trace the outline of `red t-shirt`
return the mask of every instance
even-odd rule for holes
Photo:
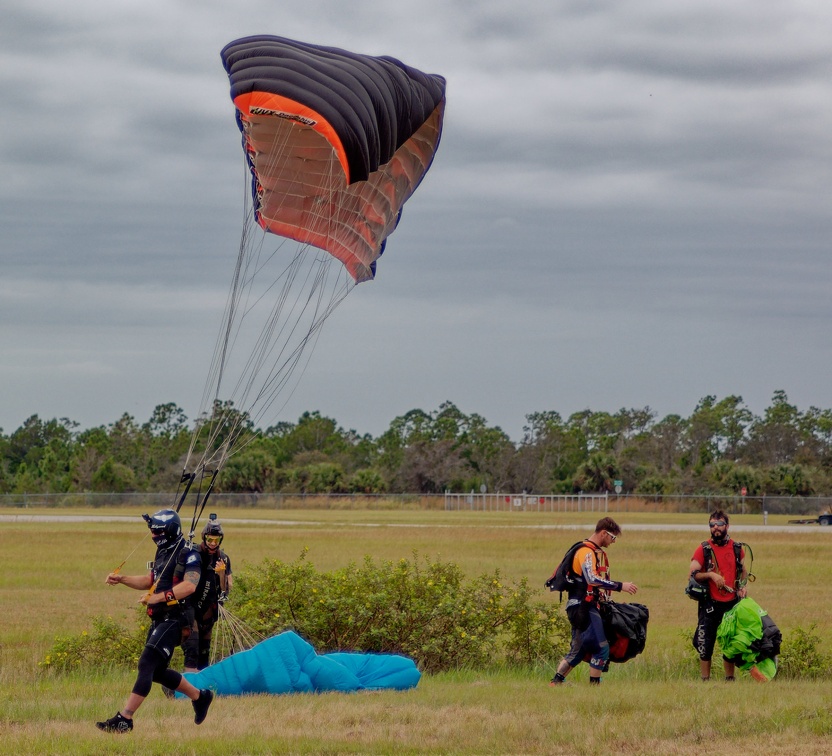
[[[725,544],[720,546],[709,540],[708,542],[713,550],[717,565],[716,571],[724,577],[726,586],[734,588],[737,580],[736,569],[737,568],[733,545],[733,540],[729,538]],[[707,580],[711,598],[716,601],[725,602],[733,600],[736,596],[735,592],[730,592],[718,589],[712,580]],[[700,542],[691,559],[702,565],[702,571],[708,569],[702,544]],[[741,557],[745,557],[744,549],[741,549]]]

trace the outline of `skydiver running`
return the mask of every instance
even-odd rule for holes
[[[95,723],[99,729],[106,732],[125,734],[133,730],[133,716],[148,695],[154,682],[181,692],[191,699],[195,714],[194,721],[198,725],[204,721],[214,694],[208,689],[198,690],[178,672],[168,668],[174,649],[181,643],[183,632],[187,627],[185,610],[188,597],[195,591],[201,577],[201,558],[197,552],[187,547],[183,537],[179,515],[172,510],[166,509],[151,515],[143,515],[157,549],[152,569],[146,575],[124,576],[116,570],[105,578],[108,585],[122,584],[134,589],[146,592],[140,600],[147,608],[151,621],[146,643],[138,663],[138,673],[135,684],[122,709],[109,719]]]

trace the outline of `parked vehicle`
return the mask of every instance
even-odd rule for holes
[[[832,525],[832,513],[825,513],[816,518],[789,520],[788,524],[818,524],[824,526]]]

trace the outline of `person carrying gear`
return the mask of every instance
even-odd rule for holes
[[[562,684],[569,673],[588,656],[590,668],[590,683],[599,684],[609,658],[609,644],[606,636],[600,611],[600,604],[607,600],[611,591],[620,591],[635,595],[638,589],[634,583],[612,581],[609,576],[609,563],[604,548],[614,543],[621,534],[621,528],[612,518],[604,517],[598,521],[594,534],[576,550],[572,562],[566,610],[572,629],[572,641],[570,649],[559,665],[551,685]]]
[[[183,631],[186,627],[185,602],[195,591],[201,576],[201,559],[197,552],[186,547],[179,516],[174,510],[166,509],[151,515],[143,515],[157,549],[151,570],[145,575],[125,576],[116,570],[108,575],[105,581],[108,585],[121,584],[145,592],[139,602],[147,606],[151,622],[146,642],[138,663],[138,674],[134,685],[121,710],[109,719],[95,723],[101,731],[125,735],[133,729],[133,716],[148,695],[154,682],[181,692],[191,699],[195,715],[194,722],[199,725],[204,721],[214,694],[209,690],[198,690],[178,672],[168,668],[173,651],[181,642]]]
[[[715,510],[709,516],[710,539],[700,544],[694,552],[690,565],[690,576],[699,583],[707,583],[709,591],[706,597],[698,603],[698,619],[692,642],[700,658],[700,674],[703,681],[710,680],[712,656],[719,626],[724,615],[746,596],[746,581],[748,574],[744,564],[745,552],[741,544],[735,543],[728,534],[729,516],[721,510]],[[725,679],[731,681],[735,680],[735,666],[727,657],[723,656]]]
[[[232,570],[230,557],[220,547],[224,537],[223,529],[215,514],[211,514],[208,522],[202,531],[202,543],[195,547],[201,558],[202,571],[199,583],[191,598],[188,613],[188,621],[191,631],[182,646],[185,659],[185,672],[195,672],[206,668],[210,661],[210,651],[213,628],[219,617],[219,605],[225,601],[233,584]]]

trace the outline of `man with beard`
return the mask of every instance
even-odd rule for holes
[[[716,510],[709,516],[710,539],[701,543],[694,552],[690,565],[690,575],[698,582],[708,584],[708,596],[699,602],[697,626],[693,638],[693,644],[699,655],[701,679],[705,681],[710,679],[712,657],[718,629],[723,616],[742,598],[746,596],[747,571],[744,564],[745,552],[741,544],[734,542],[728,534],[729,517],[723,510]],[[735,665],[723,657],[725,680],[734,681]]]

